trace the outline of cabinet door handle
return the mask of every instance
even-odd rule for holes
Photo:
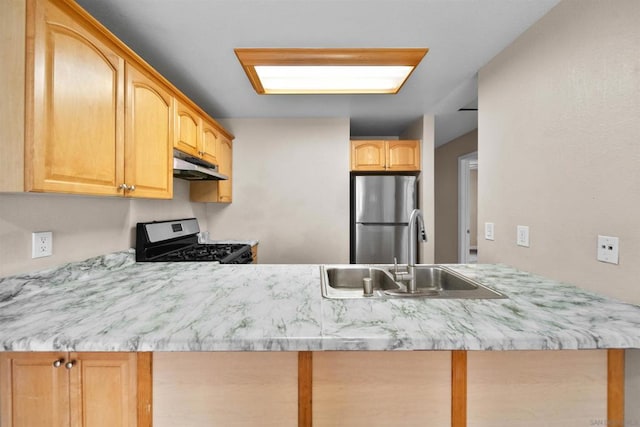
[[[76,362],[72,360],[73,361],[70,361],[65,364],[65,368],[67,369],[71,369],[75,366]]]
[[[58,359],[54,361],[52,365],[53,365],[54,368],[58,368],[64,363],[64,359]]]

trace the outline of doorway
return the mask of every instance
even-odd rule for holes
[[[476,152],[466,154],[458,158],[458,263],[477,263],[477,240],[478,236],[477,223],[478,156]]]

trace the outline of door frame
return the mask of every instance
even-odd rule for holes
[[[470,169],[478,169],[478,152],[475,151],[458,157],[458,263],[467,263],[470,246],[470,237],[469,232],[470,228],[469,219],[469,193]]]

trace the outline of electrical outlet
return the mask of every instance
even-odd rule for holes
[[[485,239],[488,240],[494,240],[494,223],[487,223],[489,222],[485,223]]]
[[[598,235],[597,244],[597,260],[608,263],[617,264],[619,263],[619,238],[617,237],[604,236]]]
[[[529,247],[529,227],[527,226],[518,225],[517,228],[517,240],[516,242],[518,246]]]
[[[32,258],[37,258],[51,256],[52,254],[52,232],[33,232],[32,235]]]

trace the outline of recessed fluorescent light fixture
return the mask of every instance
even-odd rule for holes
[[[428,48],[351,48],[347,49],[277,48],[237,48],[235,52],[257,94],[396,94],[427,52]]]

